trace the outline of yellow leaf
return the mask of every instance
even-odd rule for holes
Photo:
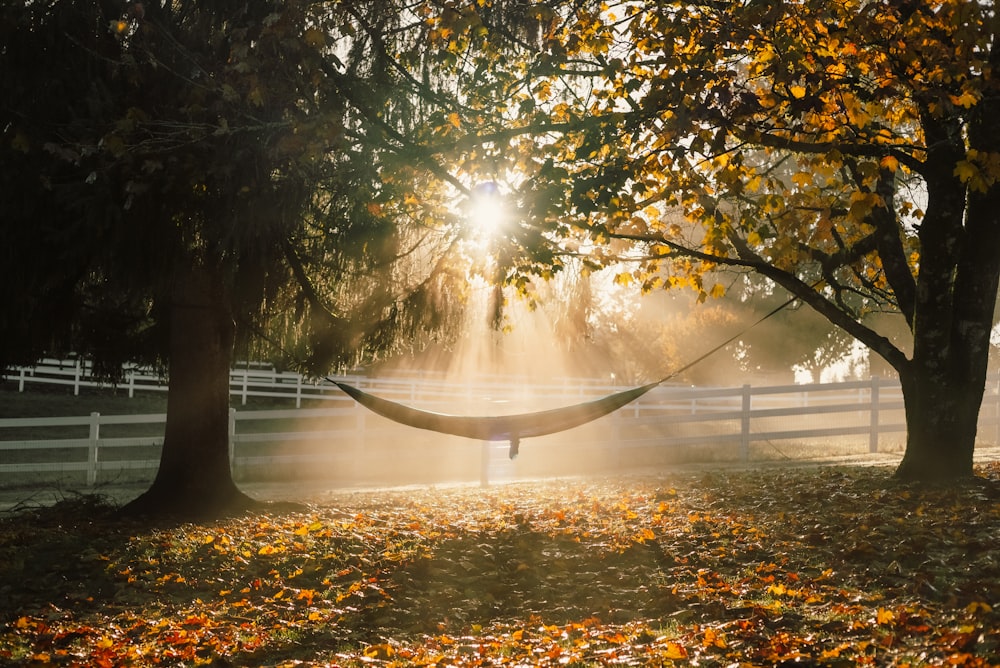
[[[448,123],[455,128],[461,128],[461,120],[459,114],[456,112],[451,112],[448,116]]]
[[[387,643],[375,645],[370,646],[364,650],[364,655],[369,658],[374,659],[381,659],[383,660],[391,658],[395,653],[393,647]]]
[[[793,85],[788,88],[794,98],[799,99],[803,98],[806,94],[806,87],[799,85]]]
[[[792,181],[798,185],[803,188],[811,185],[813,179],[811,174],[807,172],[798,172],[792,176]]]
[[[258,555],[267,556],[276,554],[284,552],[284,547],[280,546],[268,545],[263,545],[258,551]]]
[[[898,169],[898,161],[894,156],[888,155],[882,158],[879,163],[882,168],[894,172]]]
[[[960,96],[951,95],[950,99],[953,104],[968,109],[977,104],[978,98],[975,94],[969,91],[965,91]]]
[[[970,614],[975,615],[979,612],[987,613],[992,612],[993,608],[987,603],[983,601],[975,601],[966,606],[966,611]]]
[[[655,540],[656,535],[650,528],[646,527],[636,535],[635,540],[636,542],[643,543],[647,541]]]
[[[688,655],[684,647],[680,644],[672,641],[667,641],[666,648],[664,654],[665,658],[672,659],[686,659]]]
[[[896,617],[895,613],[889,609],[879,607],[876,614],[876,623],[879,625],[890,625],[895,621]]]
[[[703,646],[708,647],[714,646],[720,648],[726,648],[726,643],[724,635],[713,628],[710,627],[705,630],[703,640]]]
[[[953,172],[953,175],[958,177],[963,183],[968,181],[978,175],[978,168],[971,162],[967,160],[957,162]]]

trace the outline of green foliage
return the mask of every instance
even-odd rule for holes
[[[148,527],[117,521],[103,503],[83,497],[0,520],[0,659],[23,664],[56,662],[62,665],[192,664],[315,665],[658,665],[804,662],[819,665],[990,665],[1000,647],[996,601],[1000,570],[989,540],[998,528],[997,467],[990,464],[979,472],[987,478],[960,489],[919,490],[887,483],[879,469],[832,469],[673,475],[659,479],[515,485],[486,489],[336,494],[318,506],[201,524]]]

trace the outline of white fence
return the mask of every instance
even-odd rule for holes
[[[300,407],[303,399],[321,397],[331,388],[307,380],[297,373],[275,371],[271,366],[246,363],[243,367],[232,369],[230,380],[231,392],[245,405],[249,397],[261,397],[294,398],[296,407]],[[31,384],[68,387],[72,389],[74,395],[79,395],[82,388],[106,388],[109,384],[92,376],[90,364],[86,361],[76,360],[43,359],[39,365],[31,367],[18,367],[6,372],[7,379],[17,384],[18,390],[23,392]],[[167,383],[161,375],[141,367],[130,367],[125,370],[123,382],[115,387],[131,398],[138,392],[167,392]]]
[[[898,449],[905,427],[898,381],[874,378],[868,381],[767,387],[708,388],[664,385],[602,420],[563,433],[525,441],[517,462],[508,461],[506,443],[486,444],[399,427],[366,411],[332,385],[308,383],[297,376],[260,369],[233,370],[233,393],[244,405],[248,397],[283,399],[300,406],[305,399],[324,407],[271,410],[230,410],[230,455],[236,477],[341,476],[354,482],[384,482],[387,477],[403,483],[478,478],[482,481],[519,476],[553,475],[675,462],[682,451],[690,461],[704,457],[745,461],[793,447],[821,456],[841,447],[857,452],[876,452],[887,444]],[[91,484],[135,472],[148,478],[158,463],[165,415],[92,415],[87,416],[0,419],[0,485],[24,481],[26,476],[78,475]],[[531,411],[579,402],[623,389],[591,381],[570,378],[534,386],[508,378],[489,378],[455,384],[440,376],[416,374],[381,378],[353,376],[344,379],[381,396],[431,410],[469,414],[499,414]],[[83,367],[50,365],[7,375],[22,388],[32,382],[71,384],[75,392],[90,383]],[[995,377],[988,386],[981,413],[980,440],[1000,444],[1000,388]],[[167,389],[139,373],[129,374],[128,393]]]
[[[456,397],[503,392],[521,394],[526,381],[504,376],[479,376],[473,381],[456,383],[443,374],[431,372],[396,372],[390,377],[375,377],[362,374],[348,374],[336,378],[360,387],[386,391],[400,399],[450,402]],[[293,400],[297,409],[311,400],[344,400],[344,395],[329,382],[309,380],[296,373],[278,371],[269,365],[242,363],[230,371],[230,394],[242,405],[247,405],[249,399],[258,398]],[[92,376],[90,363],[78,360],[45,359],[34,367],[18,367],[6,372],[6,378],[17,385],[18,391],[23,392],[32,384],[71,388],[75,396],[85,388],[99,389],[110,387],[108,383]],[[531,390],[536,394],[555,392],[560,396],[593,396],[604,392],[609,386],[604,382],[591,379],[566,377],[550,381]],[[113,387],[131,398],[138,392],[167,392],[167,382],[161,375],[140,366],[125,369],[123,382]]]

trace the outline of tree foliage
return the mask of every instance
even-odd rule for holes
[[[903,470],[917,477],[939,474],[944,462],[934,458],[955,443],[952,474],[968,474],[983,385],[1000,267],[999,175],[1000,137],[989,115],[997,98],[998,18],[992,4],[959,0],[883,3],[798,1],[774,4],[752,2],[548,3],[533,12],[540,25],[533,38],[518,41],[520,58],[496,57],[491,94],[499,101],[486,134],[457,138],[455,147],[501,145],[527,223],[564,252],[583,253],[595,267],[629,258],[640,265],[620,278],[649,289],[690,285],[705,299],[724,288],[704,283],[710,271],[723,267],[757,272],[780,285],[886,360],[902,378],[911,420],[947,404],[951,418],[930,418],[910,423],[911,450]],[[886,308],[901,312],[909,327],[908,340],[890,339],[865,317]],[[530,259],[558,269],[560,258],[535,256]]]
[[[4,105],[4,188],[16,195],[4,203],[4,230],[9,232],[4,278],[16,302],[5,313],[12,343],[2,364],[29,361],[41,352],[67,349],[91,355],[112,375],[127,361],[165,361],[171,286],[194,266],[215,266],[242,351],[286,359],[315,372],[378,355],[421,330],[438,328],[461,299],[443,298],[450,267],[445,259],[457,238],[454,216],[442,208],[443,179],[404,136],[425,124],[434,100],[423,99],[423,83],[408,78],[388,54],[418,59],[420,42],[407,29],[418,17],[385,3],[133,3],[92,3],[62,1],[5,6],[4,87],[11,92]]]
[[[203,513],[246,504],[232,482],[227,457],[228,371],[237,353],[276,360],[313,374],[373,358],[448,326],[462,308],[465,273],[454,265],[462,240],[450,202],[465,185],[439,166],[425,147],[452,126],[439,120],[440,94],[427,84],[449,66],[422,42],[431,28],[411,4],[375,2],[103,2],[56,0],[3,5],[1,64],[6,95],[0,116],[3,189],[16,194],[0,205],[5,244],[1,279],[9,288],[0,333],[9,344],[0,353],[0,368],[68,350],[90,357],[113,380],[128,361],[160,364],[169,374],[168,416],[160,470],[141,510]]]

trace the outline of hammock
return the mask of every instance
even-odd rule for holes
[[[485,441],[510,441],[509,455],[512,460],[517,456],[520,438],[540,436],[567,430],[598,419],[628,404],[664,382],[680,374],[726,346],[797,300],[798,296],[794,296],[753,323],[659,381],[617,393],[592,401],[550,410],[503,416],[458,416],[417,409],[372,395],[350,385],[326,377],[362,405],[379,415],[404,425],[437,432]],[[823,281],[817,281],[811,287],[819,286]]]
[[[591,401],[555,409],[529,413],[499,416],[461,416],[422,410],[411,407],[370,394],[343,382],[332,381],[342,390],[371,411],[386,418],[407,426],[484,441],[510,441],[510,459],[517,457],[520,439],[551,434],[576,427],[600,418],[628,404],[660,384],[662,380]]]

